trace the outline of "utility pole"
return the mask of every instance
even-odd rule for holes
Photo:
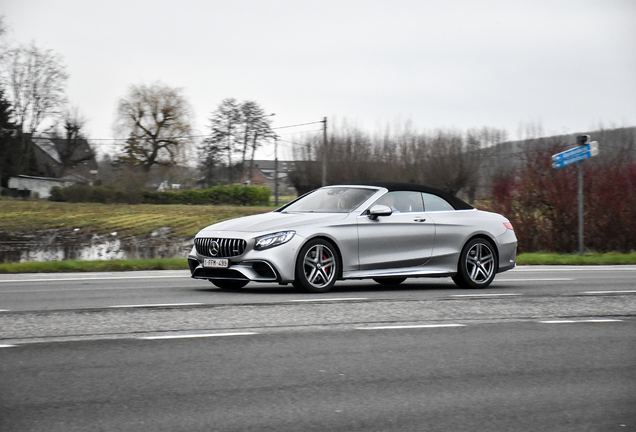
[[[327,182],[327,117],[324,117],[323,122],[322,120],[323,126],[323,135],[322,156],[322,186],[326,186]]]

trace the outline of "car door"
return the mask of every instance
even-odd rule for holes
[[[393,212],[388,216],[380,216],[374,219],[364,215],[358,217],[359,270],[394,269],[418,266],[425,264],[431,256],[435,239],[435,225],[433,221],[424,211],[421,193],[417,192],[394,191],[386,194],[368,208],[378,204],[386,205],[392,208]]]

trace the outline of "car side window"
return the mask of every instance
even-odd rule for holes
[[[389,192],[376,201],[373,205],[379,204],[390,207],[394,213],[401,212],[423,212],[424,208],[421,194],[419,192],[401,191],[395,191],[393,192]]]
[[[455,210],[453,206],[445,200],[437,195],[426,193],[422,193],[424,203],[424,207],[426,212],[446,211],[451,211]]]

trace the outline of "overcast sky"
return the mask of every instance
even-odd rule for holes
[[[353,124],[370,132],[409,121],[419,130],[442,128],[464,129],[486,126],[507,129],[510,139],[522,138],[528,126],[539,125],[546,134],[585,132],[597,127],[636,126],[636,0],[434,0],[204,0],[1,0],[0,12],[8,28],[8,41],[34,44],[62,55],[70,76],[67,89],[68,100],[87,117],[90,138],[112,138],[116,106],[130,85],[159,81],[182,90],[194,109],[198,132],[207,133],[207,117],[225,97],[257,101],[273,118],[275,127],[328,120]],[[283,130],[279,133],[320,129],[318,124]],[[296,135],[284,135],[292,142]]]

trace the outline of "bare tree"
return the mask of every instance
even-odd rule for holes
[[[249,154],[250,160],[250,166],[248,178],[252,178],[254,157],[256,149],[262,144],[263,140],[273,137],[269,117],[259,105],[253,101],[238,102],[235,98],[226,98],[219,105],[216,110],[212,113],[209,121],[210,135],[204,142],[200,150],[203,161],[200,169],[207,175],[212,172],[212,164],[218,164],[219,155],[223,154],[227,161],[228,173],[228,181],[231,185],[234,179],[233,174],[235,164],[244,170]],[[235,163],[234,158],[235,154],[241,157],[240,163]]]
[[[137,166],[141,166],[147,173],[153,165],[169,166],[178,162],[179,156],[188,144],[192,143],[191,110],[190,105],[179,88],[173,88],[160,83],[148,85],[131,86],[127,96],[121,99],[118,106],[116,124],[116,129],[128,136],[123,148],[124,156],[121,158]]]
[[[8,91],[7,95],[12,104],[14,111],[14,117],[20,131],[33,134],[47,117],[56,115],[65,101],[65,87],[68,76],[60,56],[56,54],[51,50],[42,50],[33,43],[28,46],[21,46],[7,50],[2,57],[2,81]]]
[[[253,101],[246,101],[241,104],[242,121],[244,133],[243,136],[244,139],[243,148],[242,166],[244,170],[246,159],[246,154],[249,149],[250,153],[250,162],[248,175],[248,179],[251,183],[253,176],[255,151],[261,144],[262,140],[275,137],[271,128],[271,121],[269,117],[274,114],[266,115],[262,107]]]
[[[241,121],[241,113],[240,106],[237,100],[233,98],[226,98],[221,102],[217,108],[212,114],[209,120],[209,126],[211,134],[204,142],[205,147],[218,153],[224,154],[227,159],[228,175],[228,183],[233,183],[233,154],[235,150],[235,144],[237,140],[237,134]]]

